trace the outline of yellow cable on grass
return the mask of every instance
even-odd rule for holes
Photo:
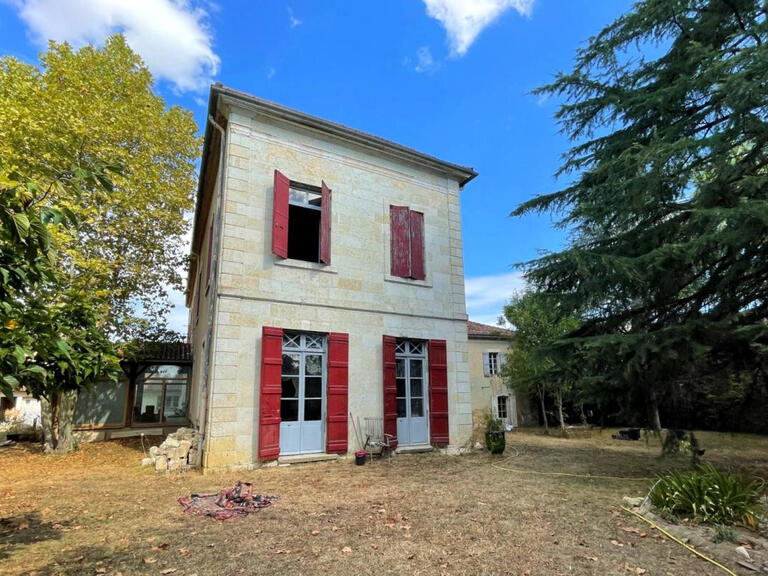
[[[737,576],[737,574],[716,561],[706,556],[700,552],[668,532],[660,526],[642,515],[622,505],[621,509],[634,515],[650,525],[675,542],[679,544],[702,559],[707,561],[732,576]]]

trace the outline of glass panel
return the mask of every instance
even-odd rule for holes
[[[405,379],[398,378],[397,380],[396,378],[396,385],[397,389],[396,396],[399,397],[405,397],[406,395]]]
[[[299,348],[299,343],[300,335],[290,335],[284,334],[283,341],[283,348]]]
[[[397,359],[396,360],[396,377],[399,378],[404,378],[405,376],[405,360],[401,358]]]
[[[304,406],[304,421],[317,421],[321,420],[321,411],[322,399],[306,399]]]
[[[117,382],[109,381],[95,383],[92,387],[83,389],[78,394],[75,412],[75,424],[81,425],[86,424],[96,425],[123,424],[127,382],[123,379]]]
[[[306,336],[306,347],[309,349],[322,349],[323,342],[323,338],[320,336]]]
[[[410,352],[413,354],[418,355],[423,354],[423,343],[421,342],[411,342],[410,345]]]
[[[307,191],[307,196],[308,204],[314,206],[321,207],[322,195],[319,193]]]
[[[163,388],[163,384],[155,384],[141,383],[136,385],[136,394],[133,409],[133,421],[140,423],[155,423],[160,421],[160,417]]]
[[[281,420],[286,422],[293,421],[298,421],[298,400],[294,400],[281,400]]]
[[[396,352],[401,353],[405,353],[406,349],[406,342],[404,341],[400,341],[396,343]]]
[[[320,398],[322,395],[322,377],[305,377],[305,387],[304,396],[307,398]]]
[[[405,418],[407,414],[406,413],[406,400],[403,398],[398,398],[397,401],[397,417],[400,418]]]
[[[307,204],[307,191],[297,189],[293,188],[289,188],[289,202],[299,204]]]
[[[142,374],[142,378],[145,380],[152,379],[165,379],[169,378],[178,379],[187,379],[190,371],[190,366],[168,365],[149,365]]]
[[[423,417],[424,413],[423,398],[411,398],[411,417]]]
[[[282,359],[283,357],[282,374],[285,375],[299,375],[299,362],[300,354],[283,354]]]
[[[423,381],[420,379],[411,379],[410,384],[410,391],[411,397],[423,397]]]
[[[282,388],[281,397],[286,398],[298,398],[299,377],[282,377]]]
[[[507,418],[507,396],[499,396],[497,400],[498,404],[498,417],[503,419]]]
[[[410,374],[411,378],[419,378],[423,377],[422,372],[423,361],[420,359],[410,359]]]
[[[163,413],[163,421],[171,423],[182,423],[187,421],[188,387],[186,384],[176,384],[170,383],[166,385],[165,396],[165,401]]]
[[[308,354],[305,357],[305,375],[310,376],[318,376],[322,374],[322,355]]]

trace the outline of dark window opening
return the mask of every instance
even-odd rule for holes
[[[320,231],[321,211],[312,208],[290,204],[289,209],[288,250],[288,258],[313,262],[320,262]]]

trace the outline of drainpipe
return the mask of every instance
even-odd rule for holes
[[[207,424],[210,419],[211,403],[208,392],[211,375],[211,366],[213,361],[215,333],[214,320],[217,308],[218,298],[218,269],[220,242],[223,214],[222,200],[224,191],[225,175],[226,130],[219,125],[210,113],[207,118],[211,125],[221,134],[219,166],[219,178],[218,191],[214,200],[214,221],[212,237],[211,262],[211,282],[209,287],[208,314],[202,374],[201,399],[205,397],[205,404],[201,429],[202,434],[200,438],[198,448],[201,452],[201,463],[204,468],[206,467],[210,443],[210,439],[207,429]]]

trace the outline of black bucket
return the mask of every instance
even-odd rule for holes
[[[356,452],[355,453],[355,464],[359,466],[361,466],[365,464],[365,462],[367,454],[365,451],[358,451]]]

